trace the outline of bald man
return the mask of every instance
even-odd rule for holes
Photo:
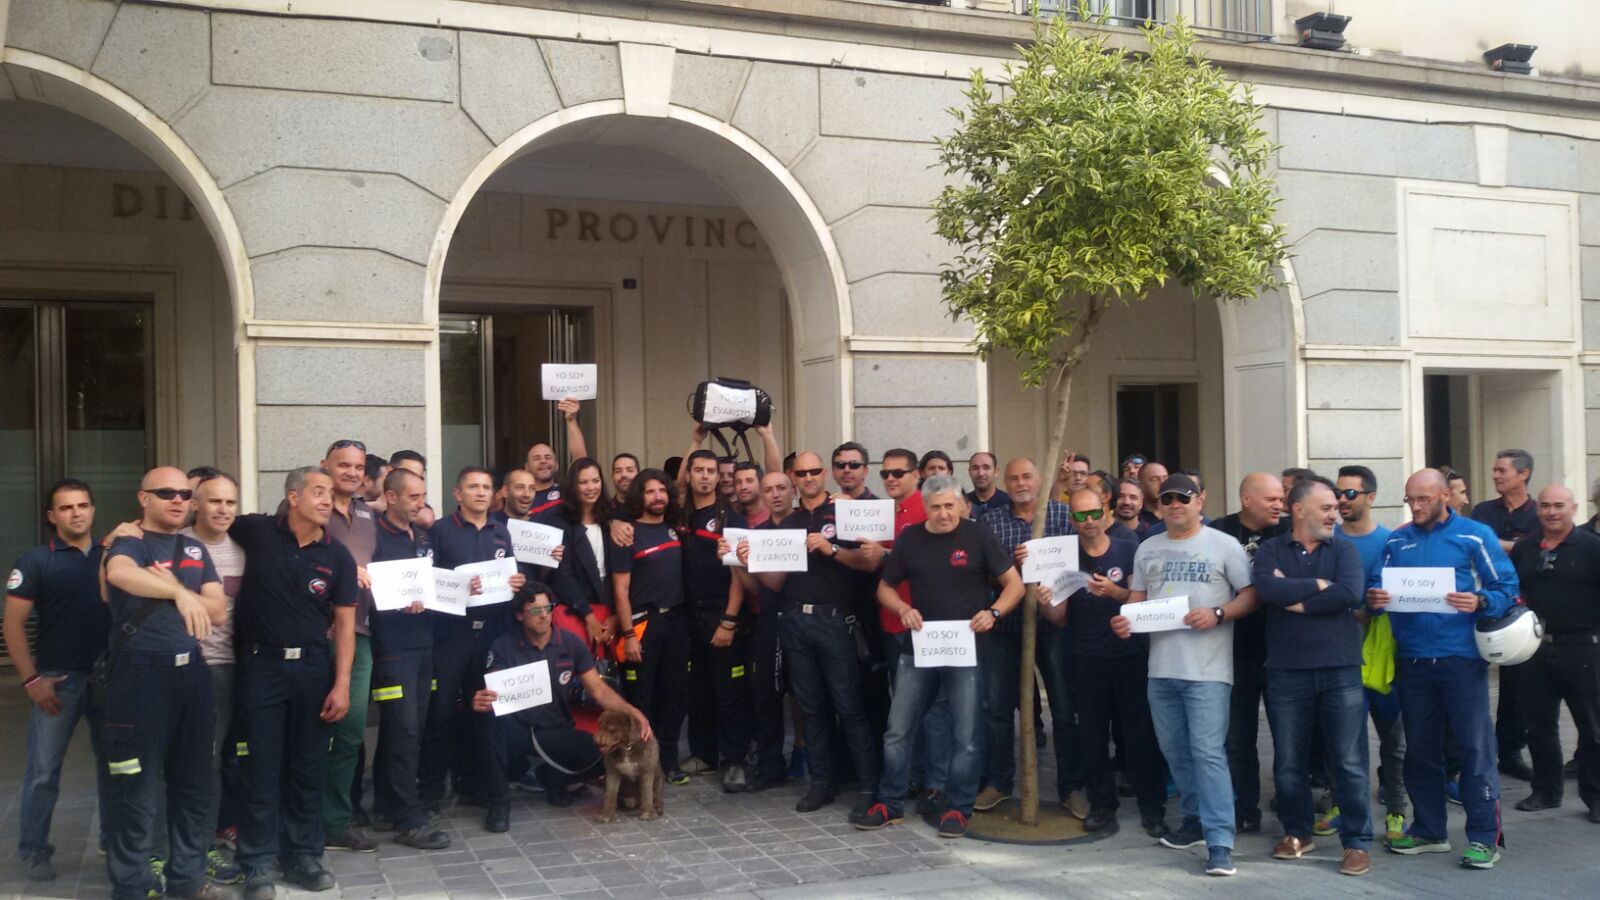
[[[1139,516],[1140,534],[1142,539],[1145,531],[1161,520],[1160,507],[1157,501],[1161,483],[1167,478],[1169,473],[1167,467],[1160,462],[1150,461],[1141,465],[1137,477],[1143,493],[1144,507]]]
[[[112,619],[111,663],[105,701],[103,741],[110,786],[107,864],[115,898],[141,898],[158,886],[147,861],[157,846],[152,827],[160,804],[167,804],[169,856],[165,868],[167,896],[205,898],[223,896],[206,878],[206,852],[211,842],[210,800],[214,702],[212,681],[197,642],[226,620],[228,609],[221,581],[201,540],[178,534],[187,519],[194,495],[183,470],[162,466],[145,474],[138,495],[141,534],[118,537],[105,555],[104,584]]]
[[[1499,786],[1493,725],[1490,717],[1486,663],[1478,653],[1473,631],[1476,620],[1504,616],[1519,593],[1519,580],[1492,529],[1460,515],[1448,505],[1446,479],[1435,469],[1421,469],[1407,480],[1404,496],[1413,520],[1392,533],[1368,582],[1367,605],[1373,614],[1387,614],[1391,599],[1381,580],[1386,569],[1447,568],[1454,571],[1453,589],[1443,597],[1447,608],[1439,612],[1411,611],[1389,617],[1397,648],[1396,675],[1407,746],[1404,776],[1416,817],[1406,835],[1388,844],[1391,851],[1404,855],[1450,851],[1445,804],[1444,736],[1447,727],[1461,746],[1460,797],[1466,812],[1467,850],[1460,859],[1463,866],[1488,870],[1499,860]]]
[[[1524,602],[1541,617],[1547,639],[1532,659],[1520,666],[1521,709],[1526,720],[1533,772],[1531,794],[1515,805],[1520,810],[1530,811],[1560,806],[1564,787],[1560,733],[1560,704],[1566,702],[1578,731],[1579,792],[1591,822],[1600,823],[1600,641],[1600,537],[1573,526],[1578,504],[1569,488],[1552,484],[1539,492],[1537,499],[1540,530],[1516,542],[1510,555],[1519,577]]]
[[[1227,743],[1230,772],[1236,796],[1236,827],[1243,833],[1260,831],[1262,813],[1258,742],[1261,705],[1265,695],[1267,646],[1265,616],[1256,613],[1240,619],[1235,626],[1233,649],[1235,678],[1230,703],[1230,720]],[[1289,531],[1290,521],[1282,517],[1285,497],[1281,477],[1267,472],[1254,472],[1242,479],[1239,490],[1241,511],[1219,519],[1211,526],[1234,537],[1253,561],[1257,548],[1264,542]]]

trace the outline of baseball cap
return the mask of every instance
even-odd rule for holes
[[[1201,491],[1192,478],[1181,473],[1176,473],[1168,476],[1161,484],[1158,494],[1176,493],[1191,497],[1197,497]]]

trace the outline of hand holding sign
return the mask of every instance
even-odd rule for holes
[[[1447,602],[1446,595],[1455,591],[1455,571],[1449,568],[1397,567],[1386,567],[1382,572],[1382,588],[1389,593],[1390,601],[1386,608],[1388,613],[1453,613],[1457,611]]]
[[[1051,587],[1053,602],[1060,602],[1088,583],[1086,579],[1063,579],[1068,573],[1077,574],[1079,566],[1079,550],[1077,535],[1033,539],[1025,543],[1026,551],[1022,564],[1022,581],[1026,584],[1045,584]]]
[[[371,563],[367,568],[372,582],[371,587],[375,609],[379,611],[390,611],[406,609],[414,603],[426,604],[432,599],[433,591],[431,558],[414,558]]]
[[[597,364],[543,364],[541,368],[542,386],[542,395],[544,400],[561,400],[567,398],[582,400],[591,400],[597,397]]]
[[[548,660],[541,660],[531,664],[485,673],[484,680],[486,689],[494,691],[497,695],[492,705],[493,712],[498,717],[551,702],[553,698]]]
[[[728,527],[723,530],[724,539],[728,545],[730,551],[721,557],[721,561],[724,566],[744,568],[745,566],[738,560],[738,549],[740,541],[749,537],[751,530],[733,527]]]
[[[489,605],[510,601],[515,593],[510,584],[511,577],[518,574],[514,557],[497,559],[458,566],[454,571],[470,576],[477,576],[480,581],[481,592],[471,596],[467,606],[473,607]]]
[[[1180,595],[1161,599],[1147,600],[1138,603],[1126,604],[1121,607],[1121,615],[1127,619],[1133,633],[1143,633],[1187,629],[1184,619],[1190,609],[1188,596]]]
[[[775,572],[803,572],[807,570],[806,532],[801,529],[763,529],[750,531],[746,537],[749,543],[748,570],[752,573]]]
[[[472,579],[471,575],[446,569],[433,568],[431,572],[434,588],[434,596],[432,601],[425,604],[427,609],[453,615],[464,616],[472,598],[470,583]]]
[[[941,667],[973,667],[977,665],[976,648],[976,636],[967,621],[961,620],[923,621],[921,629],[911,631],[914,665],[918,668]]]
[[[894,539],[894,499],[857,500],[841,499],[835,501],[837,536],[840,540],[889,542]]]
[[[506,524],[512,540],[514,557],[517,561],[551,568],[559,567],[559,561],[554,554],[555,549],[563,544],[564,535],[560,529],[547,525],[510,518]]]

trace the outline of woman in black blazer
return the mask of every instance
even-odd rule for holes
[[[563,608],[557,611],[557,623],[605,649],[609,647],[614,636],[615,623],[611,620],[612,603],[610,581],[605,565],[605,533],[612,511],[611,499],[607,494],[600,464],[592,458],[583,457],[570,464],[561,488],[561,504],[538,516],[540,522],[562,529],[564,533],[562,560],[550,579]]]

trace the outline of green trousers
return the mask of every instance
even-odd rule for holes
[[[368,715],[372,669],[370,638],[366,635],[356,634],[349,691],[350,705],[347,715],[333,726],[321,811],[326,836],[330,838],[345,832],[352,814],[351,788],[358,757],[362,750]]]

